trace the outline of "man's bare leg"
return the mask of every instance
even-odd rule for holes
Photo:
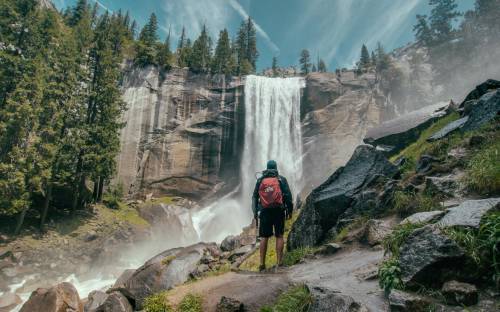
[[[260,265],[261,269],[263,266],[265,269],[266,252],[267,254],[268,239],[270,238],[264,237],[266,238],[261,238],[260,243]]]
[[[279,237],[276,237],[276,246],[277,262],[278,266],[281,266],[282,264],[283,253],[284,245],[284,240],[283,236]]]

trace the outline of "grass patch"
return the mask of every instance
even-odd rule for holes
[[[159,203],[166,204],[171,204],[175,202],[176,201],[176,197],[170,196],[163,196],[165,197],[155,198],[150,201],[150,202],[154,204],[161,204]]]
[[[200,295],[192,294],[187,294],[181,301],[178,306],[176,310],[178,312],[203,312],[203,299]]]
[[[162,265],[169,265],[176,257],[175,255],[171,255],[166,257],[161,261]]]
[[[500,193],[500,140],[496,140],[489,144],[487,144],[479,148],[479,149],[469,161],[467,167],[467,173],[465,182],[469,190],[479,194],[496,194]]]
[[[424,225],[421,223],[404,223],[406,224],[401,224],[396,227],[388,236],[384,238],[383,242],[383,246],[386,252],[389,250],[394,257],[399,257],[399,250],[401,246],[412,232],[417,229]]]
[[[428,154],[436,156],[442,155],[448,151],[449,146],[455,145],[460,139],[456,136],[449,136],[434,142],[427,142],[427,139],[435,133],[440,130],[449,123],[460,118],[459,113],[454,112],[435,121],[435,122],[422,132],[418,140],[401,151],[399,154],[392,156],[390,160],[394,162],[398,157],[403,156],[407,158],[407,164],[401,169],[407,169],[405,170],[413,169],[420,156],[424,154]]]
[[[496,283],[500,282],[500,260],[499,256],[500,252],[500,212],[489,213],[489,214],[483,218],[479,230],[459,228],[454,228],[446,229],[445,232],[448,236],[459,244],[473,260],[477,266],[479,274],[485,273],[490,275],[492,281]]]
[[[162,292],[150,296],[145,299],[143,305],[144,311],[147,312],[173,312],[172,308],[169,305],[164,292]]]
[[[139,216],[139,214],[136,209],[125,204],[121,203],[120,202],[119,208],[115,211],[111,211],[111,212],[114,216],[115,217],[123,221],[130,223],[130,224],[142,227],[147,227],[151,225],[146,221],[146,220]]]
[[[271,306],[266,306],[261,308],[261,312],[303,312],[307,311],[309,307],[312,302],[312,297],[308,289],[305,285],[299,285],[290,288],[285,292],[280,295],[275,303]]]
[[[436,210],[441,210],[442,208],[440,203],[440,199],[436,196],[432,196],[428,194],[419,192],[419,193],[408,192],[400,191],[395,191],[393,199],[393,211],[397,213],[400,217],[405,217],[417,212],[431,211]]]
[[[258,249],[241,264],[239,268],[243,270],[258,271],[260,263],[260,254]],[[277,264],[276,247],[276,241],[275,237],[271,237],[268,241],[268,247],[266,257],[266,266],[270,267]],[[288,252],[286,250],[286,244],[287,238],[293,224],[298,217],[299,213],[294,212],[291,219],[286,220],[285,225],[285,229],[284,238],[285,242],[284,255],[284,262],[287,257]]]
[[[317,248],[309,247],[302,247],[286,252],[285,253],[283,257],[283,264],[287,266],[290,266],[298,263],[302,259],[307,256],[310,255],[314,254]]]
[[[338,243],[339,243],[345,240],[350,232],[356,229],[359,229],[365,226],[366,224],[370,219],[368,216],[359,216],[352,221],[352,222],[345,226],[341,228],[339,232],[333,237],[332,237],[326,241],[330,242],[332,241]]]

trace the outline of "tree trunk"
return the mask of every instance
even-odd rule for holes
[[[24,208],[20,214],[19,213],[17,224],[14,232],[16,236],[17,235],[20,233],[22,226],[23,225],[26,214],[29,209],[29,207],[25,207],[27,208]]]
[[[105,182],[103,177],[100,177],[100,180],[98,193],[97,202],[102,202],[102,197],[103,193],[104,183]]]
[[[46,218],[48,213],[50,202],[52,198],[52,194],[53,184],[50,182],[49,181],[47,188],[46,195],[43,206],[43,210],[41,216],[40,225],[40,229],[42,232],[46,229],[44,227]]]
[[[94,184],[92,198],[94,203],[98,201],[98,195],[100,184],[100,177],[99,177],[94,180]]]
[[[84,187],[85,187],[85,176],[81,175],[80,174],[80,178],[76,185],[76,190],[74,195],[71,211],[72,216],[76,211],[76,210],[80,196]]]

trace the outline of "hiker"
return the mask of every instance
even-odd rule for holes
[[[281,267],[284,244],[285,217],[291,218],[293,209],[292,195],[287,181],[285,177],[279,175],[276,161],[270,159],[267,163],[267,168],[263,173],[256,183],[252,199],[252,208],[259,232],[258,234],[261,239],[260,246],[260,262],[259,271],[264,271],[268,243],[268,239],[274,234],[276,238],[276,243],[277,265]]]

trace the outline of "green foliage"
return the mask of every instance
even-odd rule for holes
[[[320,59],[318,63],[318,72],[327,72],[327,68],[326,64],[323,59]]]
[[[278,60],[276,56],[273,56],[272,60],[272,64],[271,68],[272,68],[273,77],[277,77],[278,75]]]
[[[203,299],[201,296],[193,294],[187,294],[181,301],[178,306],[176,310],[178,311],[176,312],[202,312],[203,310],[202,303],[203,305]]]
[[[369,67],[371,63],[370,59],[370,55],[367,48],[365,44],[363,44],[361,49],[361,53],[359,62],[358,67],[360,70],[364,70],[368,67]]]
[[[458,6],[455,0],[430,0],[429,3],[432,7],[431,14],[429,19],[430,23],[430,28],[437,42],[442,42],[448,40],[452,38],[452,32],[453,28],[452,24],[461,14],[456,10]]]
[[[436,210],[440,210],[442,207],[439,200],[438,196],[432,196],[429,194],[421,192],[415,193],[411,192],[395,191],[393,198],[393,209],[400,217],[405,217],[417,212],[429,211]]]
[[[479,194],[496,194],[500,193],[500,141],[497,140],[483,146],[477,151],[475,153],[468,163],[467,168],[467,173],[465,181],[469,189]]]
[[[379,284],[382,289],[384,289],[385,295],[389,294],[392,289],[403,289],[403,284],[401,278],[401,270],[399,266],[399,260],[394,257],[386,260],[381,263],[378,272]]]
[[[173,312],[172,308],[169,305],[166,298],[165,293],[161,292],[162,293],[155,294],[150,296],[145,299],[143,304],[144,310],[146,312]]]
[[[291,266],[298,263],[301,260],[306,256],[314,254],[314,253],[316,249],[311,247],[303,247],[288,251],[284,254],[283,259],[283,264],[287,266]]]
[[[122,199],[124,195],[123,187],[123,183],[117,183],[116,185],[110,186],[110,187],[107,193],[105,194],[103,202],[110,208],[114,209],[118,209],[120,205]]]
[[[415,36],[418,43],[423,45],[426,46],[430,45],[432,42],[432,32],[428,24],[426,15],[421,15],[417,14],[416,19],[417,17],[417,24],[414,26],[413,31],[415,32]]]
[[[308,289],[305,285],[299,285],[292,287],[285,292],[280,295],[275,303],[271,306],[266,306],[261,308],[261,312],[306,312],[312,302],[312,297]]]
[[[235,70],[236,62],[235,57],[232,50],[228,32],[225,28],[220,33],[212,63],[212,73],[219,74],[231,75]]]
[[[209,72],[211,62],[211,58],[212,42],[209,36],[205,24],[199,37],[194,41],[190,58],[190,62],[189,62],[191,70],[198,73],[205,73]]]
[[[386,252],[390,251],[393,257],[399,257],[399,253],[401,245],[402,245],[413,231],[423,226],[423,224],[417,223],[418,224],[410,223],[404,223],[406,224],[401,224],[396,227],[389,235],[384,238],[383,243],[384,248]]]
[[[135,63],[140,66],[153,65],[157,63],[158,46],[157,43],[158,37],[157,33],[158,27],[157,16],[153,13],[150,17],[148,22],[143,28],[140,33],[138,41],[136,45],[136,54]]]
[[[496,211],[485,216],[482,221],[479,230],[458,228],[452,228],[445,231],[448,236],[459,244],[475,262],[478,267],[478,272],[488,272],[485,274],[491,274],[492,280],[496,282],[500,282],[500,259],[498,259],[500,242],[500,212]]]
[[[242,22],[237,34],[235,45],[235,51],[237,59],[237,74],[243,75],[247,74],[254,73],[256,68],[256,64],[259,54],[257,50],[256,37],[256,30],[252,20],[249,16],[248,19]]]

